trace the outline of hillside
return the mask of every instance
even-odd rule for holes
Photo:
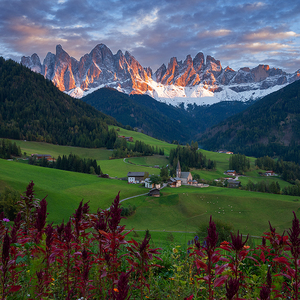
[[[300,108],[299,104],[300,98],[300,81],[296,81],[282,89],[267,96],[260,100],[244,111],[227,119],[219,124],[209,129],[204,133],[199,135],[199,141],[202,146],[209,150],[216,150],[221,148],[225,148],[236,153],[238,152],[257,157],[268,155],[272,157],[277,156],[285,160],[291,160],[299,163],[299,157],[300,149],[299,145],[300,141]]]
[[[45,141],[51,143],[65,145],[75,145],[85,147],[112,147],[115,140],[115,133],[108,130],[108,124],[113,125],[120,125],[116,120],[98,111],[80,100],[75,99],[59,91],[50,80],[46,80],[43,76],[35,73],[23,66],[11,60],[6,61],[0,57],[0,137],[18,139],[37,141]]]
[[[91,105],[100,111],[113,117],[118,121],[125,125],[129,125],[134,128],[138,128],[148,135],[171,142],[174,140],[184,143],[189,142],[195,138],[196,134],[203,131],[209,127],[214,125],[228,117],[233,115],[245,109],[254,102],[225,101],[209,106],[203,106],[189,105],[186,111],[183,106],[175,107],[158,101],[147,95],[128,95],[111,88],[102,88],[82,98],[83,101]]]

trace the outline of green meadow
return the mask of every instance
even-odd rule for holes
[[[135,204],[138,208],[135,214],[131,217],[123,221],[127,228],[134,228],[137,230],[142,230],[147,229],[157,231],[164,231],[195,232],[200,225],[208,223],[210,216],[214,219],[218,219],[222,221],[231,223],[235,229],[244,234],[250,234],[256,236],[260,236],[269,228],[268,221],[281,232],[289,227],[293,218],[293,211],[300,212],[300,203],[295,197],[245,191],[214,187],[205,188],[185,187],[181,187],[176,189],[166,188],[161,191],[162,196],[158,198],[150,197],[136,198],[128,200],[131,205]]]
[[[22,193],[26,190],[26,187],[31,180],[35,183],[35,189],[37,198],[41,199],[47,195],[48,209],[49,214],[48,219],[49,222],[60,223],[63,219],[67,220],[77,207],[79,203],[83,198],[84,202],[88,201],[92,212],[96,212],[98,208],[105,209],[109,207],[120,190],[120,199],[148,192],[148,190],[137,185],[130,185],[125,181],[99,178],[95,175],[86,174],[33,166],[13,161],[8,161],[0,159],[0,179],[1,191],[6,186],[11,187]]]
[[[36,154],[34,153],[41,154],[49,154],[56,159],[58,156],[67,155],[67,157],[70,153],[75,154],[83,158],[92,158],[98,160],[104,160],[108,159],[111,154],[111,150],[104,148],[83,148],[79,147],[63,146],[59,145],[49,144],[42,142],[25,141],[17,140],[11,140],[21,147],[22,153],[26,152],[27,155]]]
[[[300,204],[297,197],[278,195],[215,187],[201,188],[183,186],[175,189],[169,188],[161,189],[161,197],[157,198],[146,196],[141,196],[121,202],[123,206],[134,205],[138,208],[134,215],[122,221],[126,228],[135,230],[129,235],[142,237],[146,229],[150,230],[154,242],[163,244],[178,243],[183,244],[194,236],[197,229],[203,223],[207,224],[210,216],[233,224],[234,228],[245,234],[249,233],[254,236],[261,236],[268,227],[268,220],[280,232],[290,227],[292,218],[292,211],[299,212]],[[74,212],[81,200],[88,201],[92,212],[96,212],[97,208],[105,209],[109,207],[120,190],[120,200],[133,196],[144,194],[149,191],[140,185],[128,184],[126,180],[108,179],[103,179],[96,176],[28,165],[21,160],[17,161],[0,160],[0,192],[7,186],[12,187],[22,193],[30,181],[33,180],[37,197],[41,199],[47,195],[49,217],[48,221],[57,224],[63,220],[67,220]],[[101,168],[103,173],[108,173],[111,178],[125,178],[128,172],[146,172],[150,174],[159,174],[160,170],[154,165],[164,166],[168,164],[166,156],[157,155],[146,157],[134,157],[122,159],[109,159],[111,151],[106,149],[91,149],[75,147],[61,146],[35,142],[15,141],[27,155],[33,153],[49,154],[55,157],[59,155],[77,154],[81,157],[96,159]],[[198,173],[202,179],[211,180],[224,177],[224,173],[229,167],[229,155],[201,150],[209,159],[217,161],[217,167],[215,171],[199,170],[191,170],[192,173]],[[257,170],[254,164],[255,158],[250,158],[252,169],[239,179],[245,186],[249,180],[256,182],[263,180],[271,181],[279,181],[281,188],[290,184],[277,177],[263,177],[258,174],[264,170]],[[120,128],[118,134],[128,136],[141,140],[154,146],[163,147],[166,151],[176,146],[159,141],[140,133]]]
[[[113,126],[109,126],[109,128],[112,128],[119,129],[118,134],[118,135],[123,136],[129,137],[133,137],[133,143],[137,140],[143,141],[145,143],[155,147],[162,148],[164,149],[164,154],[168,156],[170,152],[170,150],[177,147],[178,146],[174,144],[170,144],[164,141],[158,140],[152,137],[151,137],[139,132],[128,130],[119,127]]]

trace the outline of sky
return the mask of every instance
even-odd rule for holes
[[[109,47],[114,54],[119,50],[130,52],[140,63],[144,67],[151,67],[154,73],[163,63],[167,66],[172,56],[184,61],[187,55],[195,57],[197,53],[203,52],[205,56],[210,55],[221,62],[223,68],[229,66],[236,71],[242,67],[255,67],[260,64],[267,64],[271,67],[280,68],[287,72],[294,72],[300,69],[300,0],[265,0],[260,1],[224,0],[89,0],[0,0],[0,55],[6,59],[10,58],[19,62],[22,56],[30,56],[34,53],[38,54],[42,63],[48,51],[55,54],[56,45],[60,44],[67,53],[78,60],[85,54],[90,52],[96,45],[102,43]]]

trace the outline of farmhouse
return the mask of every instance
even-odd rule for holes
[[[174,177],[171,177],[168,182],[168,185],[171,187],[180,187],[182,182],[181,183],[181,179],[177,177],[173,178]]]
[[[36,157],[37,160],[45,158],[45,159],[49,160],[51,157],[51,155],[47,154],[31,154],[31,157]]]
[[[127,176],[128,178],[128,183],[132,183],[136,184],[139,183],[143,183],[145,182],[145,178],[146,174],[145,172],[128,172]]]
[[[122,138],[129,142],[133,142],[133,137],[117,136],[120,138]]]
[[[228,175],[232,176],[236,176],[237,174],[238,173],[234,170],[227,170],[225,173]]]
[[[183,185],[184,184],[188,184],[188,182],[189,180],[193,180],[192,176],[190,172],[181,172],[181,169],[179,159],[178,161],[176,171],[176,177],[180,179]]]
[[[227,187],[232,188],[238,188],[240,186],[241,182],[236,180],[230,179],[227,181],[228,183]]]
[[[151,188],[151,189],[153,188],[160,189],[161,185],[159,184],[155,184],[151,182],[150,178],[146,178],[145,181],[145,187],[147,188]]]
[[[154,188],[150,190],[148,194],[150,196],[156,197],[160,197],[160,193],[159,189],[155,188]]]
[[[267,176],[275,176],[275,172],[271,170],[270,171],[266,171],[264,175]]]

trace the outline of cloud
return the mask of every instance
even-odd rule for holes
[[[263,41],[272,40],[281,40],[292,39],[300,36],[300,35],[293,31],[284,31],[286,32],[281,31],[277,31],[272,28],[268,27],[267,28],[263,28],[255,32],[246,33],[244,36],[244,39],[250,41],[258,41],[265,40]]]
[[[291,0],[283,5],[281,0],[266,0],[253,2],[245,0],[230,0],[221,2],[217,0],[206,1],[202,0],[136,0],[90,0],[86,1],[78,0],[2,0],[0,15],[0,55],[15,57],[19,55],[30,55],[35,52],[43,59],[48,51],[54,52],[56,44],[61,44],[68,53],[78,59],[86,53],[90,52],[98,43],[105,43],[115,54],[119,49],[123,51],[129,50],[143,66],[151,66],[154,70],[163,63],[168,64],[170,57],[176,56],[179,60],[184,59],[188,54],[195,56],[199,51],[221,60],[222,65],[243,65],[257,61],[256,65],[269,58],[280,61],[282,51],[295,62],[299,59],[300,11],[300,3],[296,0]]]

